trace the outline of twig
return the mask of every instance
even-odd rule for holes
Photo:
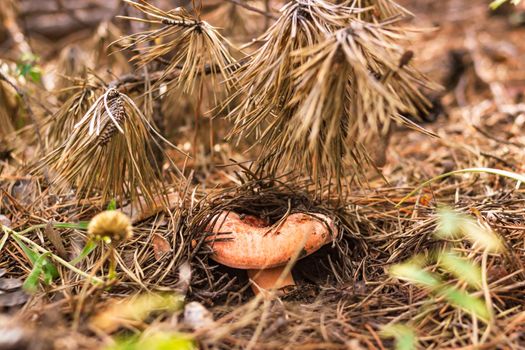
[[[234,4],[244,8],[250,11],[258,13],[268,18],[270,18],[276,20],[278,19],[278,17],[266,11],[262,10],[242,2],[239,0],[225,0],[227,1]]]
[[[518,142],[514,142],[497,138],[493,136],[484,130],[480,127],[473,124],[473,128],[484,136],[492,140],[502,144],[515,146],[520,148],[524,148],[525,146],[524,144]]]
[[[487,158],[491,158],[495,160],[512,169],[516,169],[516,164],[514,164],[502,158],[487,152],[481,151],[480,150],[479,154]]]
[[[130,89],[135,85],[144,83],[146,79],[145,74],[136,74],[130,73],[112,81],[107,84],[110,88],[112,87],[117,89],[122,92],[122,91]],[[171,74],[166,75],[163,70],[159,70],[148,74],[148,79],[152,85],[161,80],[165,80],[169,81],[177,78],[179,74],[179,71],[174,72]],[[206,65],[204,70],[204,74],[207,75],[213,74],[213,73],[218,71],[218,68],[211,65]],[[229,67],[232,72],[236,70],[240,67],[245,64],[246,60],[242,59],[235,64]],[[177,66],[178,70],[182,69],[182,66]]]

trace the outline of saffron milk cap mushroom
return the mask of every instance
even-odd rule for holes
[[[317,213],[299,213],[291,214],[277,224],[270,227],[264,220],[248,215],[240,215],[231,211],[223,211],[212,220],[208,228],[212,233],[229,238],[218,241],[213,241],[215,235],[211,235],[207,243],[212,249],[212,259],[224,265],[235,268],[248,270],[248,275],[252,282],[252,288],[256,294],[261,291],[272,289],[281,289],[295,283],[289,269],[285,272],[286,265],[292,263],[294,258],[300,259],[313,253],[325,245],[334,241],[338,235],[333,220],[325,215]]]

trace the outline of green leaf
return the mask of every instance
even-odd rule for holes
[[[32,250],[24,243],[20,239],[17,234],[13,232],[12,236],[13,238],[21,248],[27,256],[30,261],[34,267],[39,260],[44,257],[41,263],[42,267],[42,271],[44,275],[44,282],[49,285],[53,280],[59,277],[58,271],[55,265],[49,261],[46,257],[48,253],[42,255]]]
[[[0,250],[1,252],[9,236],[9,233],[6,231],[4,231],[4,234],[0,240]]]
[[[419,262],[413,261],[408,262],[399,264],[392,266],[389,270],[390,275],[399,279],[414,283],[422,287],[431,288],[435,288],[439,286],[441,282],[435,275],[424,270]]]
[[[41,78],[42,76],[40,67],[37,64],[39,60],[38,56],[28,53],[24,53],[20,59],[17,63],[17,71],[19,75],[32,80],[37,83],[41,82]]]
[[[19,76],[23,76],[25,77],[30,68],[30,65],[23,63],[18,63],[17,66],[17,71]]]
[[[499,7],[507,1],[508,0],[495,0],[490,4],[490,8],[493,10],[497,9]]]
[[[503,4],[509,0],[495,0],[490,4],[490,8],[493,10],[497,9],[499,7]],[[511,2],[513,5],[517,5],[521,3],[522,0],[511,0]]]
[[[53,223],[53,227],[60,228],[70,229],[87,230],[88,224],[89,226],[89,221],[81,221],[77,223]]]
[[[476,288],[480,288],[482,283],[482,277],[481,270],[479,266],[467,259],[462,258],[456,254],[450,251],[447,251],[439,255],[439,265],[452,274],[460,280],[466,282],[470,286]]]
[[[37,260],[39,259],[40,255],[39,253],[35,252],[22,242],[16,233],[13,233],[12,236],[13,238],[27,256],[30,261],[34,265]]]
[[[49,259],[45,259],[43,265],[44,277],[44,281],[47,285],[51,284],[53,280],[59,277],[59,273],[56,267]]]
[[[395,338],[396,342],[395,350],[413,350],[417,349],[418,340],[414,329],[406,325],[400,324],[394,324],[383,327],[382,332],[383,337],[391,337]]]
[[[475,314],[479,318],[485,321],[491,320],[491,315],[484,301],[454,287],[446,287],[441,289],[438,293],[438,295],[443,296],[449,303],[466,311]]]
[[[491,230],[478,224],[478,223],[473,220],[465,220],[462,225],[461,229],[467,239],[478,246],[490,252],[501,252],[503,249],[503,244],[498,236]]]
[[[32,269],[30,273],[24,282],[22,288],[27,292],[31,294],[36,292],[38,288],[39,279],[43,272],[44,268],[44,263],[46,259],[46,254],[42,254],[35,262]]]
[[[41,78],[42,76],[41,71],[39,67],[33,65],[33,63],[29,63],[23,62],[25,63],[21,63],[17,64],[17,69],[19,76],[22,76],[26,78],[30,78],[33,81],[37,83],[41,82]]]
[[[37,260],[34,262],[33,267],[30,273],[24,282],[23,289],[29,293],[35,293],[38,287],[39,278],[43,275],[45,284],[48,285],[56,278],[59,276],[58,271],[54,265],[49,261],[47,257],[51,255],[51,253],[46,253],[39,256]]]
[[[28,73],[28,74],[32,81],[39,83],[41,82],[41,77],[42,77],[40,69],[35,68],[37,67],[32,67]]]
[[[448,239],[450,238],[454,239],[464,237],[479,247],[480,247],[491,252],[499,252],[503,250],[503,245],[499,237],[491,230],[479,224],[472,218],[466,215],[458,213],[448,208],[442,208],[438,209],[439,221],[438,229],[436,235],[440,238]]]
[[[139,343],[140,347],[136,350],[142,349],[165,350],[191,350],[196,349],[195,343],[190,339],[179,334],[162,333],[147,338]]]
[[[453,239],[461,237],[461,225],[465,217],[457,212],[451,209],[446,207],[438,208],[438,228],[436,234],[439,238],[449,239]]]
[[[97,246],[97,243],[91,240],[89,240],[84,247],[80,254],[74,259],[70,261],[70,264],[75,265],[77,264],[90,254]]]
[[[117,208],[117,203],[115,199],[112,199],[109,203],[107,207],[108,212],[109,211],[112,210],[116,210]]]
[[[100,330],[111,333],[119,328],[125,322],[133,321],[138,322],[144,321],[154,313],[165,311],[173,312],[179,310],[183,307],[184,297],[174,293],[158,294],[149,293],[128,297],[115,303],[96,315],[91,319],[90,324]]]

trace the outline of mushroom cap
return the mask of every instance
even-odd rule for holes
[[[289,215],[286,219],[276,226],[267,226],[264,221],[253,216],[246,215],[242,216],[230,211],[224,211],[212,219],[209,230],[227,240],[214,242],[215,235],[210,236],[209,246],[213,249],[212,259],[226,266],[242,269],[262,269],[280,266],[287,264],[297,251],[301,250],[299,258],[302,258],[316,251],[324,245],[331,242],[336,238],[337,234],[333,220],[322,214],[315,213],[309,214],[298,213]]]

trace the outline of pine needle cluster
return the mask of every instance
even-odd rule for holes
[[[409,65],[412,55],[402,48],[407,30],[400,25],[400,7],[387,0],[371,1],[352,1],[336,4],[321,0],[293,0],[285,6],[279,19],[260,39],[264,44],[252,54],[246,64],[235,72],[234,78],[239,87],[230,100],[239,102],[229,114],[234,126],[230,137],[253,135],[262,146],[261,162],[274,174],[290,169],[297,170],[309,175],[319,184],[335,179],[339,187],[345,178],[353,176],[352,168],[360,168],[367,161],[366,147],[360,147],[376,135],[386,134],[392,120],[404,122],[401,113],[413,113],[428,108],[428,103],[419,88],[429,85],[426,79]],[[374,16],[370,11],[385,11],[384,18],[395,13],[395,17],[379,20],[383,16]]]
[[[229,108],[228,119],[234,123],[228,139],[255,138],[254,146],[259,147],[259,167],[276,176],[293,170],[310,176],[320,187],[335,182],[339,190],[344,182],[364,173],[364,164],[369,162],[368,142],[388,133],[392,122],[409,123],[402,115],[409,114],[416,115],[430,106],[420,89],[431,85],[424,76],[411,67],[412,52],[404,49],[407,31],[401,21],[410,13],[391,0],[291,0],[284,5],[279,18],[252,44],[261,45],[240,61],[235,61],[228,50],[233,46],[216,29],[201,18],[199,9],[194,7],[192,12],[181,7],[166,12],[142,0],[124,0],[127,4],[141,12],[144,16],[123,18],[148,24],[149,29],[122,38],[114,42],[120,49],[133,51],[132,60],[145,67],[143,108],[151,118],[153,102],[153,88],[164,84],[183,93],[199,95],[198,104],[202,104],[204,84],[222,82],[232,94],[223,104]],[[53,151],[39,163],[38,170],[49,169],[57,189],[75,188],[80,197],[89,197],[96,193],[105,201],[111,198],[130,199],[144,195],[146,204],[163,191],[157,165],[152,163],[152,142],[162,138],[130,97],[115,88],[88,84],[75,91],[54,118],[46,140]],[[153,74],[146,73],[149,67],[163,68]]]
[[[131,49],[139,52],[131,59],[143,65],[156,61],[165,62],[167,56],[167,65],[164,69],[164,75],[158,82],[168,81],[175,88],[181,88],[186,93],[191,94],[203,85],[203,75],[209,75],[209,79],[214,80],[217,75],[222,77],[225,82],[230,74],[230,67],[234,61],[226,46],[228,42],[215,28],[205,21],[201,20],[199,16],[191,14],[183,8],[177,8],[168,12],[162,10],[142,0],[136,2],[129,0],[124,1],[145,14],[147,18],[127,17],[122,18],[150,24],[159,28],[153,29],[127,36],[116,42],[124,49]]]
[[[98,193],[102,204],[114,198],[120,201],[131,200],[141,197],[148,206],[152,204],[165,192],[160,177],[161,172],[156,163],[151,161],[154,157],[152,146],[161,139],[174,148],[176,147],[161,137],[131,98],[114,88],[109,88],[99,96],[83,116],[74,126],[68,138],[37,164],[35,172],[49,171],[53,177],[52,181],[55,189],[59,192],[65,193],[74,187],[79,198],[91,198]]]

